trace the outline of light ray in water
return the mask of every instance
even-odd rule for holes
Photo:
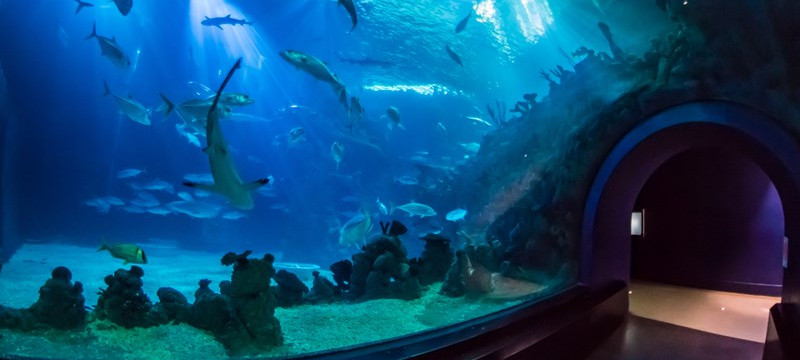
[[[492,35],[500,46],[501,52],[507,56],[512,62],[513,60],[512,49],[509,43],[508,38],[505,32],[497,9],[495,0],[485,0],[477,3],[473,6],[476,16],[476,21],[480,23],[487,23],[491,25],[492,29]]]
[[[210,26],[205,26],[200,23],[206,16],[210,18],[217,17],[224,17],[230,14],[231,18],[250,20],[236,7],[223,0],[192,0],[190,4],[190,12],[191,30],[200,51],[195,52],[195,55],[199,53],[210,53],[203,47],[214,45],[214,50],[225,51],[230,58],[243,57],[245,63],[250,67],[260,70],[266,59],[264,55],[273,53],[265,41],[251,25],[223,25],[223,30]]]
[[[554,20],[552,11],[547,0],[519,0],[519,4],[515,4],[516,18],[521,31],[526,40],[531,43],[537,43],[542,36],[546,33],[548,27],[552,24]]]
[[[446,95],[453,94],[458,95],[463,92],[452,90],[443,85],[435,84],[404,85],[390,85],[374,84],[364,86],[364,90],[367,90],[377,92],[385,91],[392,92],[414,92],[421,95],[431,96],[434,95]]]

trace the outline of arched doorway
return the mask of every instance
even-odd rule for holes
[[[751,158],[769,177],[777,190],[783,205],[785,233],[789,240],[788,267],[784,270],[782,295],[783,301],[800,301],[800,253],[791,249],[800,248],[800,158],[800,145],[773,119],[764,114],[739,105],[721,102],[698,102],[673,107],[653,116],[631,131],[619,141],[601,166],[590,189],[584,213],[583,231],[581,281],[594,289],[614,281],[631,281],[631,258],[630,213],[641,190],[656,170],[669,159],[683,151],[712,146]]]
[[[741,154],[710,144],[706,147],[694,148],[680,153],[664,162],[647,181],[638,196],[633,212],[642,215],[643,227],[632,238],[631,279],[698,288],[761,295],[778,296],[781,291],[784,230],[783,208],[777,190],[767,174],[753,161]]]

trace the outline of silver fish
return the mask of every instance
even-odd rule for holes
[[[110,39],[96,34],[96,22],[93,26],[92,33],[85,38],[87,39],[96,38],[100,47],[102,55],[106,57],[115,65],[121,68],[128,68],[131,64],[130,60],[121,47],[116,42],[115,38]]]

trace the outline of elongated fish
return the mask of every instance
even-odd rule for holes
[[[215,26],[222,30],[223,30],[222,25],[233,25],[231,26],[240,25],[251,25],[252,23],[244,19],[240,19],[232,18],[230,13],[226,17],[216,17],[210,18],[207,16],[205,16],[205,19],[201,21],[201,24],[205,26]]]
[[[471,9],[467,16],[460,20],[455,29],[455,33],[459,33],[464,30],[472,14],[472,10]]]
[[[344,6],[349,15],[350,15],[351,19],[353,25],[349,32],[352,32],[355,28],[357,24],[357,16],[355,6],[353,0],[338,0],[338,4]]]
[[[331,85],[340,102],[347,105],[347,92],[345,86],[337,76],[322,61],[315,57],[298,51],[290,50],[280,51],[279,54],[283,59],[297,68],[304,71],[319,80],[327,83]]]
[[[451,59],[455,62],[461,66],[463,66],[463,64],[460,58],[452,49],[449,45],[446,45],[445,49]]]
[[[230,154],[228,147],[221,130],[219,120],[219,114],[216,110],[218,102],[223,90],[236,70],[242,65],[240,57],[231,69],[219,89],[207,116],[207,124],[206,128],[207,146],[204,151],[208,155],[211,174],[214,180],[212,184],[205,184],[185,181],[184,185],[202,190],[216,192],[226,197],[233,206],[244,210],[248,210],[254,207],[252,192],[270,181],[267,177],[244,184],[239,176]]]
[[[85,38],[87,39],[96,38],[101,50],[101,54],[110,60],[115,66],[122,68],[128,68],[131,63],[128,57],[113,37],[110,39],[106,37],[98,35],[96,32],[96,22],[93,25],[92,33]]]

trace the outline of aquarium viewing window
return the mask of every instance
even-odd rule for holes
[[[0,1],[0,30],[16,35],[0,45],[0,216],[0,357],[121,359],[275,357],[354,351],[481,327],[490,318],[500,324],[519,310],[540,314],[593,286],[577,279],[592,272],[582,228],[592,181],[617,140],[665,101],[659,94],[684,94],[681,87],[714,70],[738,69],[742,66],[716,66],[705,52],[704,36],[687,24],[697,6],[676,1],[586,0],[419,0],[259,1],[223,0],[161,1]],[[644,236],[645,211],[631,215],[631,235]],[[620,206],[614,225],[627,233],[627,208]],[[741,77],[713,76],[715,81]]]

